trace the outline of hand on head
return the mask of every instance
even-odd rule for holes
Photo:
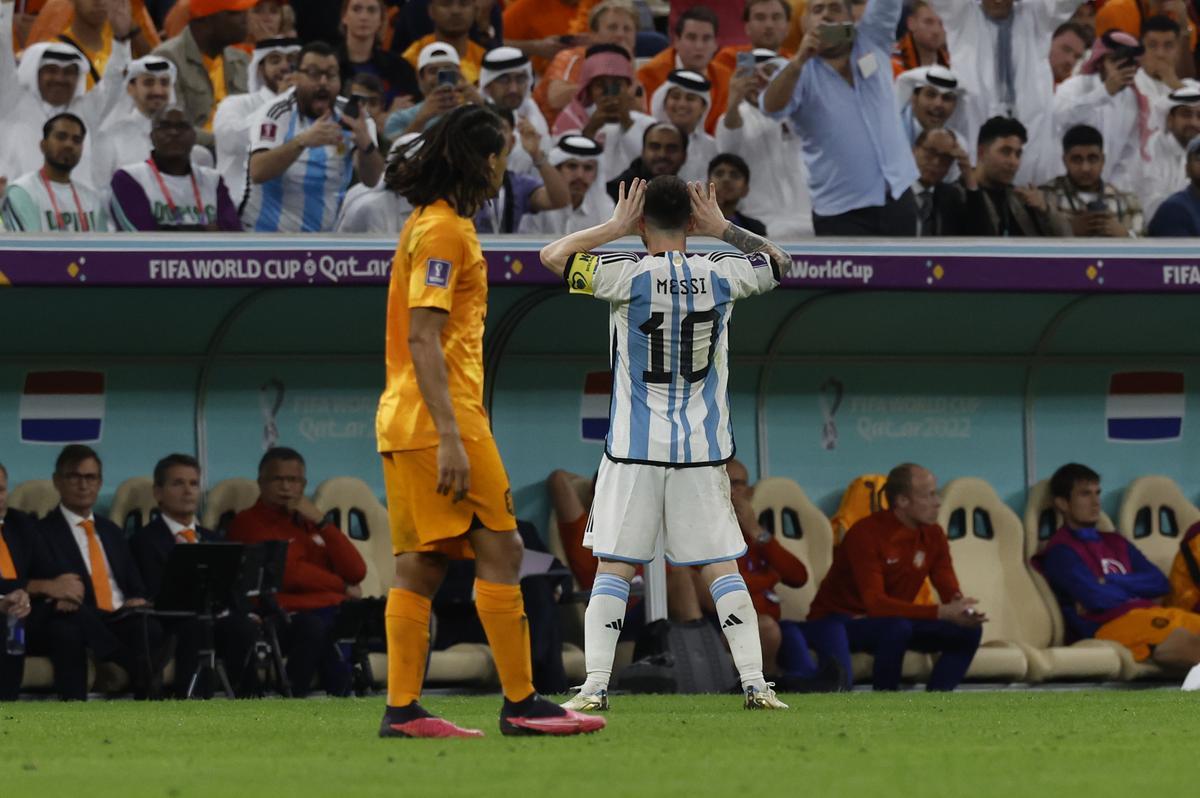
[[[692,214],[692,232],[699,235],[721,238],[729,224],[722,212],[717,201],[715,184],[711,183],[705,184],[697,182],[690,182],[687,187],[691,196]]]

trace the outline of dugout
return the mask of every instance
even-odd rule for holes
[[[1123,487],[1147,473],[1171,476],[1194,502],[1200,495],[1200,435],[1189,417],[1200,383],[1200,296],[1200,249],[1188,244],[1153,242],[807,242],[789,247],[796,264],[781,290],[737,305],[732,324],[731,390],[738,451],[755,476],[791,476],[825,512],[832,512],[842,489],[855,476],[912,459],[931,467],[943,482],[966,475],[983,478],[1019,513],[1031,486],[1067,459],[1089,463],[1105,476],[1105,509],[1115,516]],[[178,237],[132,235],[10,239],[0,245],[0,456],[14,484],[50,476],[60,437],[91,421],[105,466],[104,508],[123,479],[149,473],[156,459],[171,450],[197,453],[206,468],[206,483],[252,474],[263,446],[271,438],[305,453],[313,487],[331,476],[359,476],[381,495],[383,482],[374,449],[373,416],[380,388],[389,240],[333,237]],[[520,514],[544,528],[547,511],[541,480],[556,467],[589,474],[598,464],[602,445],[584,439],[585,422],[607,403],[584,399],[587,376],[607,368],[607,310],[599,301],[566,295],[537,263],[537,239],[485,239],[492,288],[486,341],[487,399]]]

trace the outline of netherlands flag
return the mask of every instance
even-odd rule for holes
[[[26,374],[19,410],[22,443],[45,444],[92,443],[100,440],[105,406],[105,377],[102,372],[82,371],[43,371]]]
[[[1106,408],[1107,431],[1108,439],[1114,441],[1168,441],[1181,439],[1185,407],[1184,375],[1179,372],[1125,372],[1111,375]]]
[[[583,441],[604,441],[608,433],[609,423],[610,396],[612,389],[612,371],[588,372],[585,376],[584,390],[581,405],[581,433]]]

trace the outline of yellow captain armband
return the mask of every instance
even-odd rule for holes
[[[587,253],[577,253],[571,256],[566,269],[565,278],[571,294],[594,295],[593,284],[599,261],[599,256]]]

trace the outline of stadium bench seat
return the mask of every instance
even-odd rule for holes
[[[254,480],[243,478],[230,478],[217,483],[207,493],[201,520],[203,526],[218,533],[223,537],[229,522],[237,513],[254,505],[259,495],[259,488]]]
[[[1024,518],[1025,547],[1023,560],[1028,574],[1045,610],[1050,625],[1048,641],[1041,614],[1033,612],[1031,600],[1023,602],[1028,619],[1022,629],[1038,645],[1036,649],[1026,651],[1030,667],[1027,679],[1033,682],[1062,679],[1102,679],[1135,678],[1136,669],[1127,649],[1110,641],[1084,640],[1065,646],[1065,626],[1058,603],[1048,583],[1031,561],[1040,550],[1046,540],[1062,523],[1061,517],[1054,509],[1046,479],[1032,487],[1028,492]],[[1102,531],[1113,531],[1114,527],[1110,517],[1102,513],[1098,528]]]
[[[564,667],[568,680],[575,684],[582,683],[586,678],[583,647],[584,614],[586,607],[586,600],[561,604],[559,616],[564,641],[563,654]],[[550,508],[544,539],[551,554],[565,565],[570,565],[561,540],[556,513]],[[632,640],[618,643],[613,665],[613,675],[617,674],[632,661],[634,646]],[[577,477],[573,482],[581,501],[585,501],[591,485],[589,477]],[[584,589],[576,580],[572,579],[573,588],[578,593]]]
[[[753,502],[754,509],[760,522],[772,530],[783,547],[803,562],[809,572],[809,581],[799,589],[780,585],[775,588],[781,599],[781,613],[784,620],[802,621],[806,619],[811,602],[819,586],[832,564],[833,550],[833,532],[829,520],[809,499],[801,487],[793,479],[772,476],[756,483]],[[909,651],[905,656],[902,673],[905,679],[918,681],[928,678],[933,663],[927,654]],[[851,655],[855,681],[869,679],[873,665],[873,656],[865,653]]]
[[[1162,571],[1169,574],[1179,550],[1180,541],[1189,528],[1200,520],[1200,509],[1188,500],[1175,481],[1165,476],[1146,476],[1134,480],[1125,490],[1118,514],[1119,531]]]
[[[26,513],[30,513],[40,519],[55,509],[61,500],[51,480],[29,480],[12,487],[10,491],[8,505],[13,508]]]
[[[387,510],[379,501],[365,482],[355,477],[336,477],[323,481],[313,494],[313,502],[322,513],[334,512],[336,524],[355,546],[366,563],[367,573],[361,585],[364,597],[385,597],[392,586],[394,563]]]
[[[983,642],[966,674],[968,678],[992,681],[1018,681],[1024,679],[1028,671],[1028,659],[1020,642],[1030,643],[1023,634],[1023,628],[1038,622],[1027,617],[1031,611],[1027,604],[1032,603],[1034,612],[1039,611],[1041,602],[1028,578],[1023,561],[1024,535],[1020,520],[999,498],[989,484],[978,478],[955,479],[944,486],[938,522],[947,532],[955,570],[964,594],[977,598],[990,620],[983,626]],[[1040,617],[1042,627],[1046,629],[1048,619]]]
[[[116,491],[108,514],[111,520],[130,534],[150,522],[152,513],[157,507],[153,493],[153,481],[151,477],[131,477],[120,484]]]

